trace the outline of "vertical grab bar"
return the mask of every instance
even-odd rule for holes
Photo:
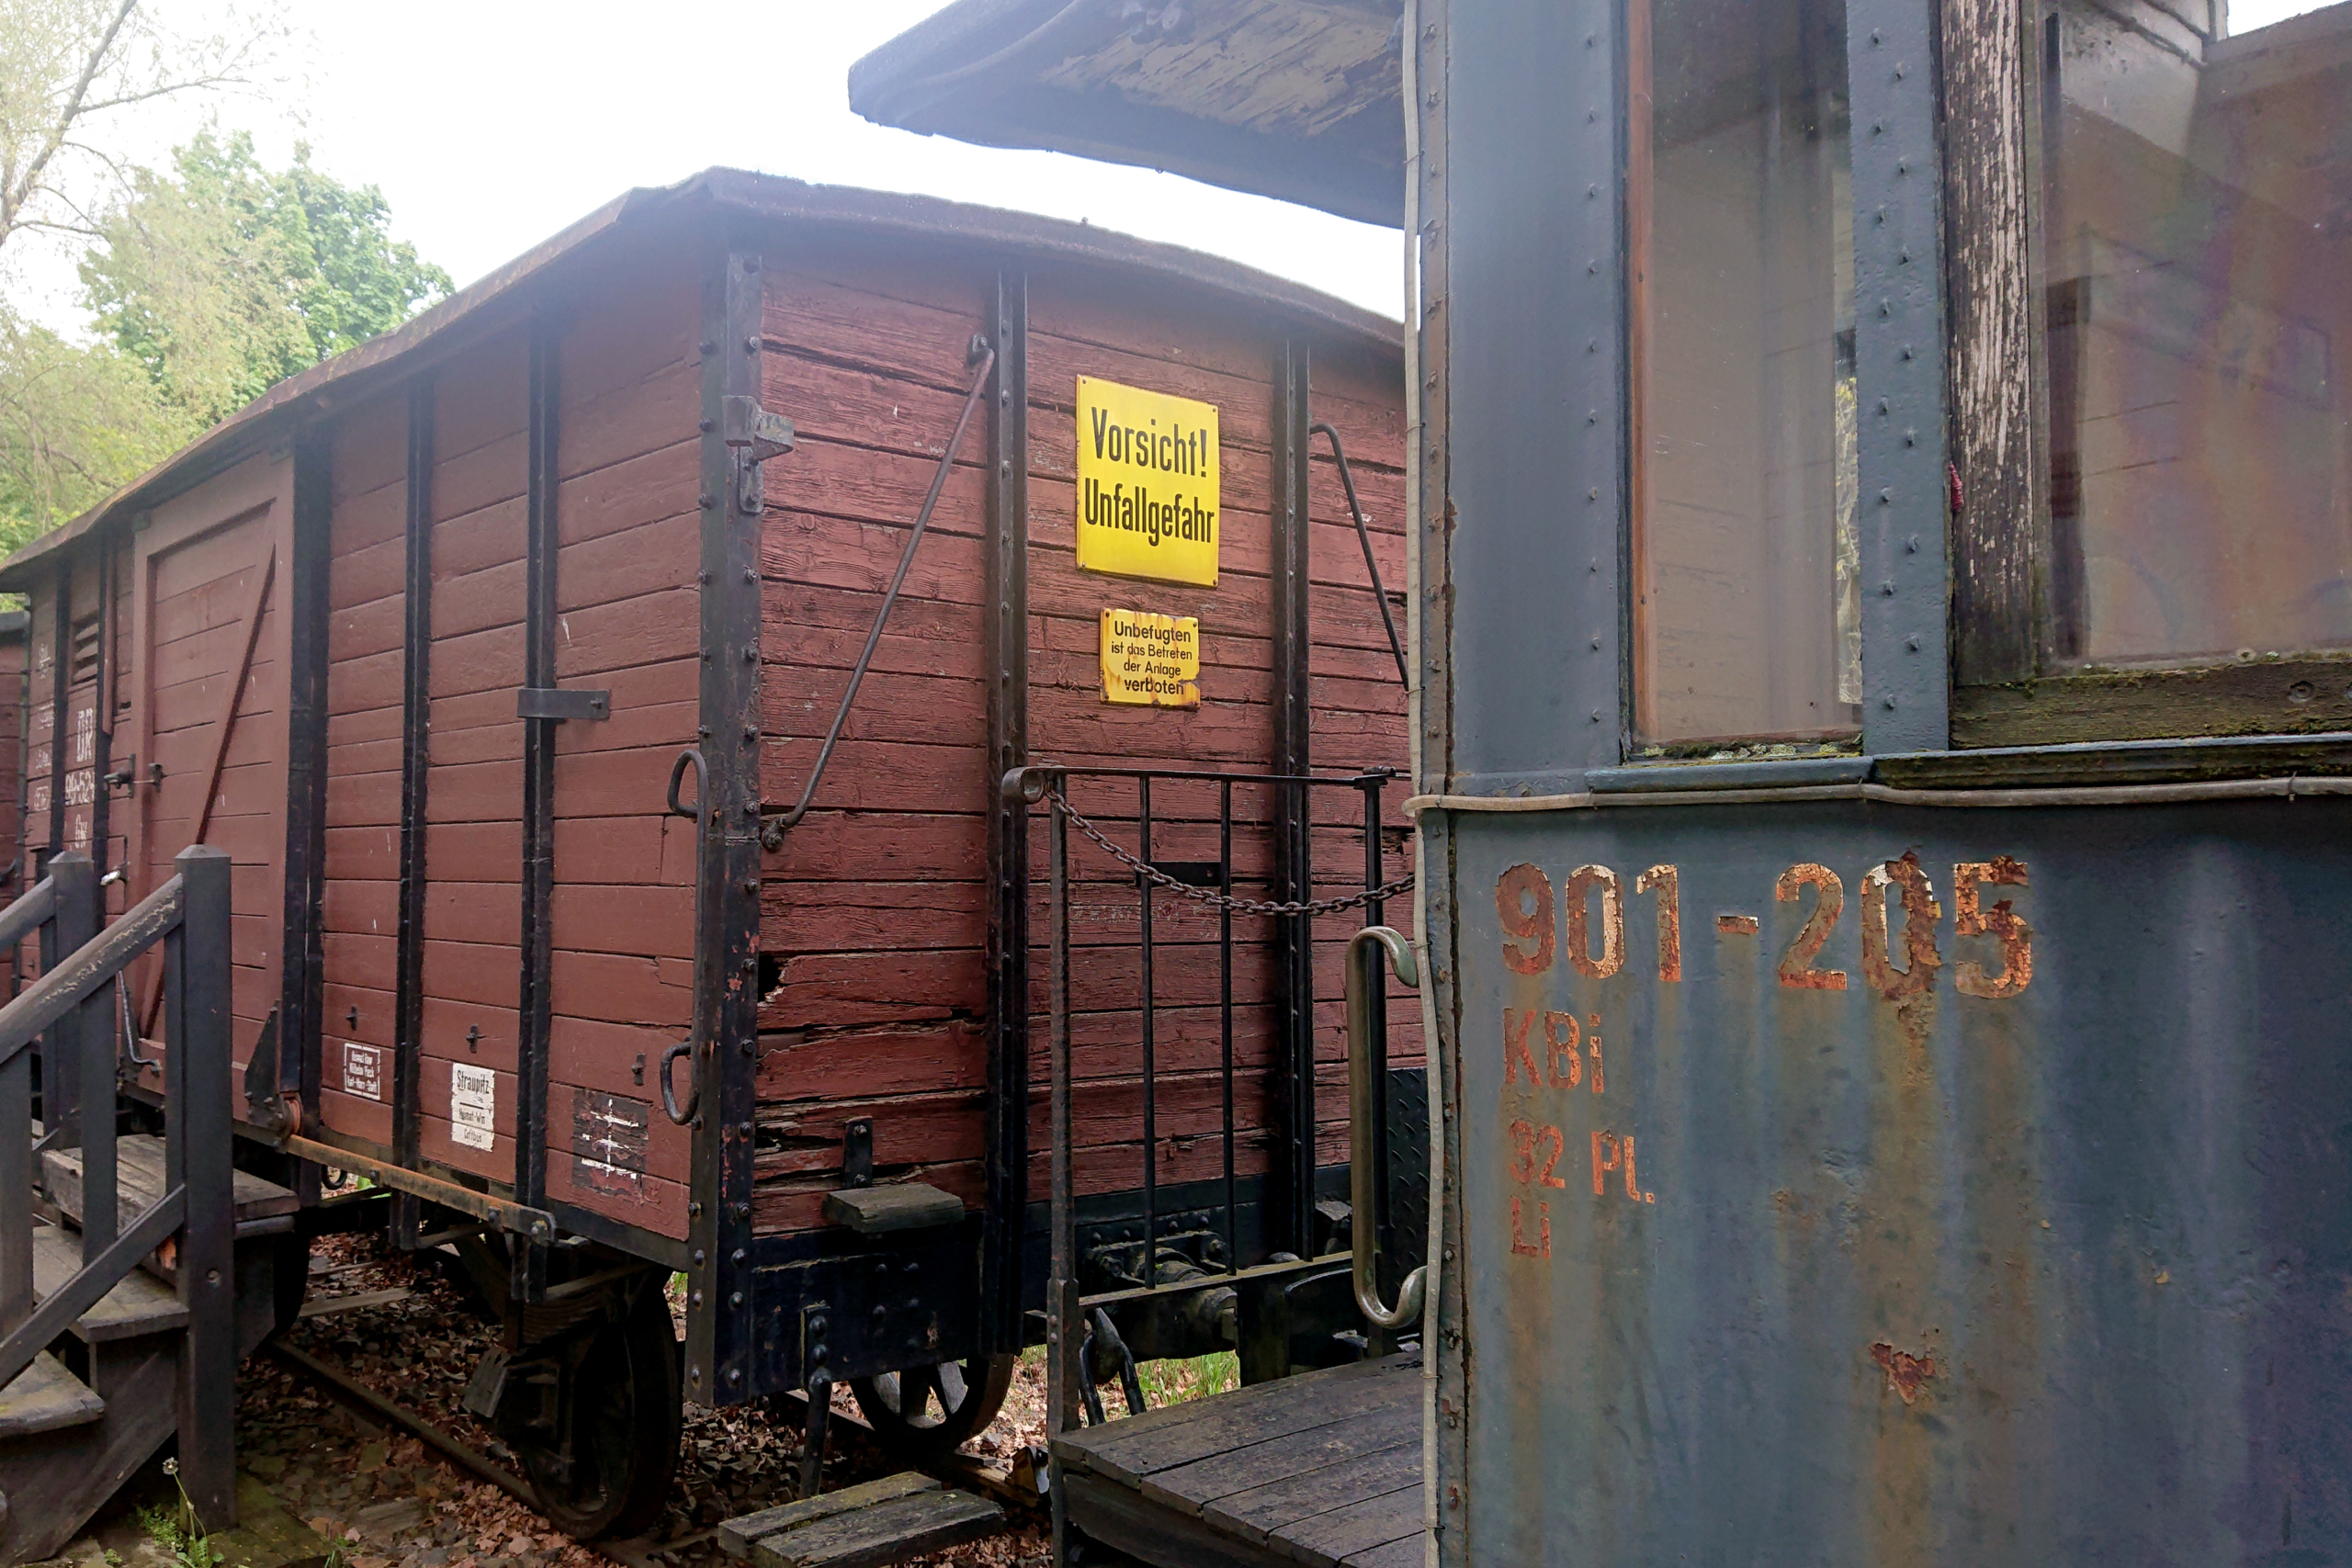
[[[1385,1089],[1373,1069],[1372,989],[1364,959],[1368,946],[1385,949],[1389,967],[1405,985],[1419,987],[1419,964],[1407,939],[1392,928],[1375,925],[1360,929],[1349,942],[1344,970],[1349,1055],[1352,1269],[1355,1300],[1364,1317],[1377,1328],[1393,1331],[1415,1323],[1422,1312],[1425,1267],[1414,1269],[1404,1282],[1394,1312],[1382,1304],[1376,1273],[1376,1242],[1369,1218],[1374,1211],[1378,1183],[1385,1174],[1374,1168],[1374,1097]]]

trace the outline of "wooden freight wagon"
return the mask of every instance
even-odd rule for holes
[[[1349,1224],[1340,949],[1363,916],[1313,921],[1304,901],[1400,886],[1406,701],[1396,632],[1404,566],[1402,385],[1395,325],[1245,268],[1078,225],[716,170],[673,188],[633,192],[399,331],[281,385],[125,492],[0,567],[0,585],[31,596],[40,731],[90,742],[46,750],[27,841],[99,851],[119,913],[198,840],[234,855],[235,1052],[244,1133],[315,1201],[322,1166],[368,1173],[399,1195],[387,1220],[402,1244],[483,1225],[468,1256],[508,1308],[507,1348],[469,1395],[523,1454],[552,1515],[581,1533],[643,1524],[668,1484],[680,1395],[713,1404],[848,1380],[885,1433],[911,1448],[956,1442],[989,1416],[1046,1297],[1047,929],[1071,933],[1069,1161],[1091,1289],[1141,1288],[1104,1325],[1100,1358],[1242,1343],[1251,1376],[1323,1355],[1351,1317],[1343,1278],[1313,1265]],[[1415,1015],[1396,1007],[1393,1145],[1413,1166]],[[1014,773],[1071,841],[1063,906],[1046,906],[1047,835]],[[154,977],[134,971],[130,1026],[158,1053]],[[683,1357],[660,1292],[673,1269],[687,1284]]]

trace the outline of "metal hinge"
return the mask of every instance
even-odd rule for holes
[[[517,689],[517,717],[530,719],[602,721],[610,718],[610,689],[522,688]]]
[[[738,394],[723,398],[723,443],[741,453],[737,467],[738,507],[745,513],[757,513],[762,503],[760,464],[795,449],[796,432],[789,418],[764,410],[753,397]]]

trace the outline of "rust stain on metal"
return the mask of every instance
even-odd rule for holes
[[[1577,867],[1562,888],[1569,960],[1579,972],[1589,978],[1605,979],[1618,973],[1624,960],[1623,888],[1617,873],[1606,865],[1589,864]],[[1600,903],[1600,953],[1596,957],[1589,949],[1590,894],[1599,891]]]
[[[1657,893],[1657,909],[1659,983],[1665,984],[1678,983],[1682,979],[1679,904],[1679,871],[1673,864],[1656,864],[1637,876],[1634,885],[1636,893]]]
[[[1509,939],[1501,946],[1506,966],[1521,975],[1541,974],[1551,967],[1555,953],[1555,906],[1552,884],[1544,873],[1534,865],[1523,863],[1509,867],[1497,881],[1496,900],[1498,921],[1506,938],[1533,944],[1532,948],[1519,948]]]
[[[2004,961],[2000,974],[1989,976],[1975,960],[1961,960],[1955,966],[1955,987],[1963,994],[1995,999],[2018,996],[2030,982],[2032,975],[2031,928],[2006,898],[1981,909],[1979,889],[1984,886],[2024,886],[2029,885],[2028,866],[2012,857],[2003,854],[1984,863],[1962,863],[1954,865],[1955,934],[1959,936],[1989,935],[2000,941]]]
[[[1890,1001],[1901,1002],[1929,990],[1942,961],[1936,945],[1936,925],[1942,913],[1915,852],[1906,852],[1903,857],[1870,870],[1863,881],[1862,964],[1867,981]],[[1900,944],[1905,966],[1898,970],[1893,966],[1891,950],[1894,944],[1886,897],[1890,887],[1898,891],[1902,919]]]
[[[1814,910],[1778,964],[1779,983],[1784,987],[1841,991],[1847,989],[1848,976],[1844,971],[1816,969],[1812,964],[1841,915],[1843,904],[1843,883],[1832,870],[1815,863],[1801,863],[1784,872],[1775,885],[1775,899],[1781,902],[1799,901],[1804,886],[1812,886],[1817,892]]]
[[[1737,935],[1755,935],[1759,933],[1760,922],[1757,916],[1736,914],[1717,914],[1716,928],[1720,934]]]
[[[1894,1348],[1891,1344],[1883,1341],[1871,1345],[1870,1352],[1871,1359],[1884,1371],[1888,1388],[1898,1394],[1907,1406],[1914,1403],[1923,1383],[1938,1374],[1938,1366],[1933,1357],[1919,1357]]]

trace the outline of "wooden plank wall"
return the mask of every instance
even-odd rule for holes
[[[981,445],[977,429],[957,463],[813,811],[765,868],[761,1141],[754,1222],[764,1231],[808,1228],[837,1176],[844,1122],[872,1116],[877,1168],[979,1199],[984,1061],[985,807]],[[1141,307],[1132,279],[1074,272],[1031,276],[1031,743],[1034,755],[1081,764],[1266,771],[1272,752],[1270,540],[1272,372],[1279,329],[1198,297]],[[765,627],[766,795],[772,809],[797,799],[970,380],[963,359],[995,279],[986,264],[811,250],[768,269],[766,401],[796,420],[801,448],[771,468]],[[1218,586],[1184,589],[1079,573],[1073,565],[1075,376],[1092,374],[1219,404],[1227,529]],[[1073,917],[1081,954],[1074,1043],[1081,1086],[1080,1190],[1132,1188],[1142,1179],[1136,894],[1109,859],[1079,841]],[[1315,462],[1312,607],[1315,755],[1324,768],[1405,764],[1404,700],[1329,455]],[[1215,919],[1166,895],[1158,901],[1158,1111],[1162,1179],[1207,1176],[1221,1166]],[[1402,419],[1394,354],[1342,347],[1317,366],[1315,413],[1343,431],[1390,585],[1402,591]],[[1196,711],[1114,709],[1102,703],[1097,661],[1100,610],[1110,605],[1202,615],[1204,702]],[[1237,1100],[1245,1172],[1265,1168],[1272,968],[1266,922],[1238,918],[1235,931]],[[1324,1158],[1345,1157],[1344,1074],[1337,951],[1356,922],[1331,920],[1317,935]],[[1362,876],[1357,798],[1337,794],[1318,803],[1317,891],[1348,891]],[[1046,1184],[1043,829],[1035,833],[1034,1190]],[[1158,838],[1161,857],[1215,858],[1214,787],[1162,785],[1156,809],[1208,819]],[[1270,858],[1265,791],[1237,789],[1236,861],[1261,897]],[[1133,786],[1103,784],[1080,801],[1132,848]],[[1401,993],[1391,1044],[1399,1064],[1419,1058],[1418,1018]],[[1393,876],[1407,860],[1399,835],[1385,856]]]
[[[326,1126],[390,1149],[392,1144],[405,587],[407,410],[404,398],[391,395],[354,411],[336,423],[331,445],[328,584],[326,814],[321,921],[323,962],[320,1112]]]
[[[652,1070],[692,1018],[695,831],[662,809],[669,766],[698,728],[698,286],[689,252],[619,260],[582,295],[567,299],[559,344],[557,673],[560,685],[609,689],[612,718],[556,728],[548,1198],[671,1236],[684,1235],[690,1140],[659,1112]],[[519,1014],[524,722],[515,714],[526,667],[528,341],[518,328],[466,351],[435,373],[432,626],[423,960],[420,1156],[504,1182],[514,1179]],[[324,1093],[329,1123],[388,1147],[391,1139],[405,562],[405,403],[397,399],[346,418],[336,434],[332,598]],[[490,1069],[495,1085],[492,1142],[486,1149],[453,1133],[451,1105],[457,1068]],[[343,1093],[341,1044],[379,1045],[380,1101]]]
[[[654,1077],[664,1048],[686,1038],[692,1021],[696,825],[665,814],[666,780],[678,751],[697,743],[700,680],[699,528],[700,431],[699,277],[693,248],[674,244],[602,272],[592,294],[577,298],[561,344],[557,658],[560,684],[611,690],[611,719],[557,726],[548,1179],[549,1198],[675,1238],[686,1235],[691,1136],[662,1113]]]
[[[986,424],[976,417],[812,810],[763,865],[759,1146],[755,1160],[754,1227],[767,1233],[817,1225],[822,1193],[837,1185],[844,1122],[873,1115],[877,1167],[912,1171],[977,1204],[980,1188],[986,771],[981,552]],[[811,245],[766,258],[763,401],[795,420],[799,447],[769,466],[763,568],[763,794],[771,810],[798,800],[974,375],[965,357],[995,288],[994,268],[962,258]]]
[[[22,786],[26,725],[25,704],[28,694],[28,628],[11,633],[0,633],[0,863],[17,869],[0,890],[0,904],[19,896],[29,884],[24,875]],[[6,979],[0,996],[14,996],[19,982],[19,954],[14,951],[0,953],[0,966],[5,966]]]
[[[1033,275],[1031,288],[1031,745],[1034,755],[1080,764],[1266,771],[1272,764],[1273,673],[1272,555],[1273,365],[1281,327],[1232,310],[1192,309],[1097,274]],[[1074,568],[1075,378],[1090,374],[1219,405],[1224,518],[1219,581],[1214,590],[1108,578]],[[1139,895],[1128,872],[1072,830],[1073,1069],[1079,1087],[1077,1181],[1080,1192],[1137,1188],[1143,1182]],[[1405,699],[1329,446],[1319,435],[1310,444],[1310,751],[1318,774],[1406,764]],[[1165,891],[1153,896],[1157,1176],[1163,1184],[1222,1174],[1222,989],[1215,912]],[[1310,415],[1340,430],[1401,629],[1403,569],[1402,373],[1392,353],[1312,337]],[[1098,613],[1107,604],[1202,618],[1203,706],[1191,712],[1110,706],[1101,697]],[[1247,1176],[1268,1169],[1277,1116],[1272,921],[1241,915],[1234,919],[1237,1171]],[[1316,922],[1318,1160],[1345,1160],[1347,1132],[1340,952],[1363,916],[1348,912]],[[1046,1190],[1048,967],[1046,836],[1041,817],[1032,831],[1032,1191]],[[1316,893],[1327,897],[1362,886],[1362,798],[1355,791],[1314,790]],[[1155,857],[1216,860],[1216,785],[1162,783],[1153,790]],[[1269,791],[1235,788],[1237,893],[1269,897],[1272,858]],[[1076,783],[1071,802],[1131,853],[1140,842],[1132,783]],[[1389,1049],[1394,1066],[1419,1061],[1419,1030],[1409,993],[1393,989]],[[1408,841],[1388,834],[1383,859],[1390,878],[1409,867]],[[1402,778],[1384,791],[1384,821],[1401,826]],[[1390,904],[1386,919],[1409,925],[1410,904]]]
[[[422,1158],[509,1183],[514,1179],[521,893],[521,732],[514,692],[523,684],[528,345],[524,330],[513,329],[463,352],[441,367],[435,378],[432,582],[425,898],[422,974],[419,1148]],[[493,1134],[488,1149],[457,1140],[450,1130],[454,1067],[486,1068],[495,1075]]]
[[[96,793],[100,787],[96,760],[97,729],[107,724],[116,730],[112,763],[120,766],[127,750],[135,748],[130,722],[131,683],[122,673],[130,648],[131,568],[130,537],[121,532],[81,547],[74,555],[74,655],[65,662],[70,708],[66,732],[65,848],[90,852],[101,873],[128,862],[130,806],[123,791],[114,791],[107,846],[93,846]],[[9,820],[8,851],[20,874],[6,893],[11,897],[38,880],[36,861],[47,852],[51,818],[54,680],[61,670],[54,658],[54,586],[45,585],[28,595],[30,618],[23,641],[7,644],[0,695],[5,695],[8,786],[3,810]],[[13,961],[21,979],[39,974],[38,941],[28,940]],[[125,909],[128,888],[119,883],[102,891],[103,907],[112,915]],[[101,585],[111,581],[114,600],[102,615]],[[102,642],[106,649],[103,693],[96,659]]]

